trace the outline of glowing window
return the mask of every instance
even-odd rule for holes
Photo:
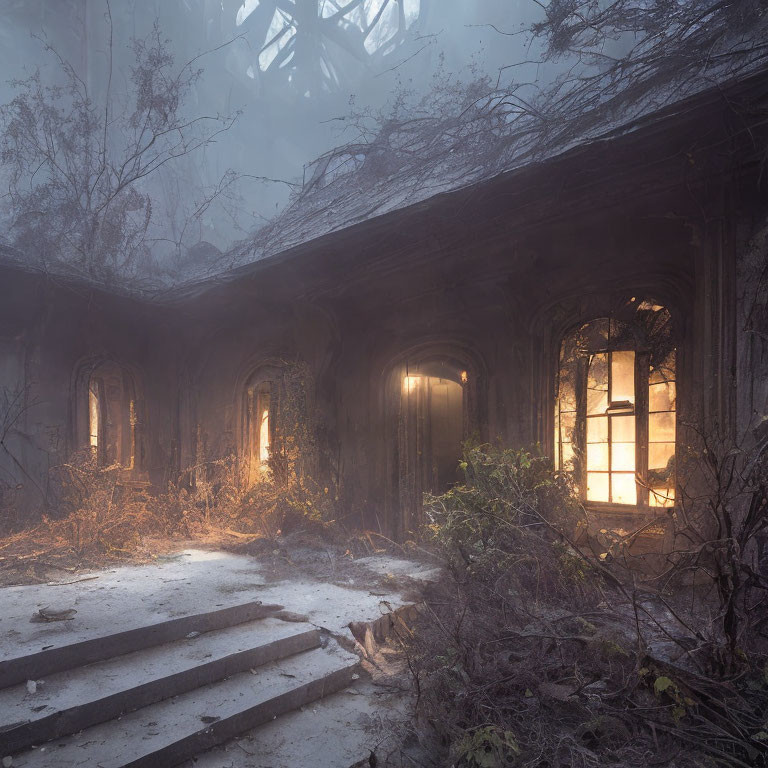
[[[587,371],[587,440],[586,444],[587,500],[628,504],[637,504],[637,497],[635,482],[636,460],[636,422],[634,413],[635,393],[635,351],[620,350],[593,354],[589,360]]]
[[[137,469],[137,427],[139,420],[137,415],[136,390],[132,375],[120,364],[105,361],[90,372],[87,384],[87,403],[88,429],[82,436],[82,445],[88,445],[100,466],[120,465],[125,470]],[[86,397],[85,388],[82,397]]]
[[[259,442],[259,460],[263,464],[269,461],[270,439],[269,398],[269,393],[264,393],[259,404],[260,417]]]
[[[91,382],[89,389],[89,443],[92,449],[97,450],[99,443],[100,415],[101,405],[96,382]]]
[[[248,384],[246,389],[245,406],[245,417],[244,462],[246,469],[246,475],[249,486],[258,482],[268,475],[270,470],[271,447],[274,427],[274,412],[275,399],[273,395],[273,381],[256,379]]]
[[[554,458],[557,470],[571,472],[585,501],[637,506],[673,506],[675,498],[676,402],[676,363],[669,312],[657,303],[643,302],[638,306],[633,298],[630,315],[627,311],[621,321],[601,319],[585,324],[564,339],[561,349],[555,416]]]
[[[675,481],[676,402],[675,353],[673,349],[660,364],[650,371],[649,377],[648,418],[648,476],[649,502],[651,506],[663,507],[674,506],[675,496]]]

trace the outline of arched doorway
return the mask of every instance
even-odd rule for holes
[[[480,438],[478,403],[479,366],[468,356],[426,350],[411,355],[394,366],[388,380],[388,404],[393,463],[391,467],[392,488],[388,505],[391,529],[398,538],[406,538],[423,524],[423,494],[442,494],[460,479],[459,468],[464,442],[472,437]]]

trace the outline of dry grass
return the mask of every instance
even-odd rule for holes
[[[320,531],[332,526],[335,501],[329,490],[306,480],[278,483],[271,473],[250,489],[242,483],[236,460],[231,457],[191,468],[161,493],[155,493],[148,486],[127,481],[124,470],[120,466],[98,467],[87,452],[52,470],[50,504],[38,524],[8,534],[0,540],[0,581],[7,583],[45,580],[49,570],[101,566],[117,561],[148,561],[182,542],[192,541],[208,545],[228,545],[260,539],[272,541],[285,531],[307,528]]]
[[[311,378],[305,364],[282,360],[280,380],[275,384],[279,393],[275,435],[268,463],[258,483],[248,485],[245,469],[234,455],[208,459],[202,455],[161,491],[137,480],[137,476],[118,465],[100,467],[89,448],[49,471],[45,509],[38,515],[39,523],[20,530],[9,529],[0,541],[0,581],[43,578],[47,567],[97,566],[116,560],[146,560],[167,549],[174,542],[187,541],[227,543],[257,539],[275,540],[281,533],[304,529],[326,537],[337,524],[338,490],[330,480],[325,485],[316,482],[318,459],[317,427],[307,406]],[[23,520],[12,489],[0,493],[0,511],[5,522]]]

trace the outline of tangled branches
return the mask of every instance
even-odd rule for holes
[[[29,260],[48,269],[64,269],[86,279],[110,283],[136,278],[151,265],[150,226],[156,214],[147,182],[178,159],[199,152],[233,124],[236,115],[189,114],[189,97],[202,72],[194,58],[177,68],[169,44],[157,25],[145,40],[133,40],[134,62],[125,92],[115,94],[112,79],[112,18],[107,2],[109,63],[103,94],[93,93],[88,81],[47,42],[42,44],[58,65],[60,84],[45,83],[38,71],[25,80],[12,82],[17,95],[0,109],[0,161],[8,177],[8,190],[4,197],[11,245]],[[223,195],[230,184],[225,181],[210,194]]]
[[[694,574],[693,580],[702,577],[714,586],[719,608],[711,624],[709,642],[713,650],[711,659],[720,674],[733,674],[743,667],[744,654],[757,649],[768,641],[765,629],[768,622],[768,580],[764,571],[768,552],[768,436],[763,436],[746,449],[719,435],[699,433],[700,448],[687,457],[686,470],[687,480],[676,512],[678,537],[674,551],[669,556],[670,566],[661,578],[663,584],[668,579],[679,579],[682,574]]]
[[[233,256],[242,260],[273,254],[310,238],[549,157],[574,146],[632,125],[637,119],[699,92],[764,67],[768,61],[768,17],[760,0],[733,3],[716,0],[695,0],[691,2],[553,0],[545,5],[545,18],[530,29],[531,36],[544,47],[544,58],[562,65],[564,71],[549,84],[517,82],[506,77],[521,62],[511,61],[496,80],[474,74],[469,82],[452,81],[439,72],[432,89],[420,99],[405,90],[396,93],[388,109],[346,116],[345,123],[356,139],[325,154],[310,165],[303,188],[295,194],[287,209],[253,238],[234,248]]]
[[[466,767],[537,766],[667,765],[681,768],[706,765],[753,766],[768,764],[768,657],[760,643],[742,644],[738,669],[717,665],[718,654],[700,632],[712,606],[707,596],[698,600],[690,589],[671,595],[639,583],[631,573],[586,557],[570,542],[574,526],[579,524],[578,510],[564,480],[550,473],[545,459],[522,452],[475,448],[464,457],[465,483],[440,497],[427,499],[432,533],[448,563],[450,578],[433,588],[409,649],[419,694],[418,713],[429,727],[444,762]]]

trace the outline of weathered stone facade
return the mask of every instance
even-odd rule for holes
[[[573,149],[558,157],[336,232],[212,281],[189,286],[149,302],[6,266],[0,272],[0,370],[6,391],[21,393],[24,406],[3,440],[3,483],[19,487],[30,511],[44,498],[48,468],[88,442],[87,372],[106,361],[123,368],[132,392],[135,451],[134,478],[160,485],[194,463],[202,448],[210,457],[245,452],[245,387],[258,369],[300,359],[307,365],[315,385],[310,399],[322,458],[317,471],[337,482],[349,521],[400,537],[413,525],[415,495],[430,488],[429,472],[414,484],[403,473],[418,471],[419,435],[403,426],[402,383],[414,373],[462,386],[462,436],[523,446],[538,442],[551,453],[559,347],[564,334],[579,323],[605,316],[630,299],[659,301],[670,311],[677,336],[678,441],[686,441],[686,423],[747,438],[768,419],[768,276],[765,232],[768,201],[762,163],[766,141],[764,84],[757,78],[724,91],[706,93],[609,139]],[[648,510],[612,509],[609,514],[641,520]]]

